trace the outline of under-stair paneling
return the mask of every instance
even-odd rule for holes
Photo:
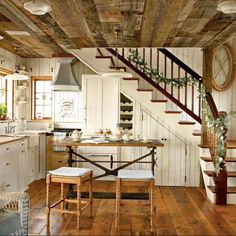
[[[212,94],[217,107],[218,111],[225,111],[229,113],[229,112],[236,111],[236,74],[235,72],[235,77],[233,82],[229,88],[224,91],[219,92],[214,89],[212,90]],[[236,139],[236,118],[233,118],[231,121],[227,135],[227,138],[230,139]],[[234,52],[236,52],[236,45],[236,39],[233,38],[228,41],[228,42],[231,46],[232,47]],[[236,57],[236,53],[235,54],[234,56]]]

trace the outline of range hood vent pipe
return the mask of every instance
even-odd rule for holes
[[[67,58],[59,61],[60,65],[59,64],[59,69],[55,78],[52,82],[51,86],[53,91],[81,91],[81,87],[76,78],[75,73],[73,67],[78,61],[78,59],[74,58],[73,59],[69,58]]]

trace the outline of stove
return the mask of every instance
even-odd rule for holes
[[[81,128],[55,128],[51,131],[53,134],[54,135],[60,135],[60,134],[62,135],[69,136],[69,134],[73,132],[74,130],[78,130],[81,131]]]

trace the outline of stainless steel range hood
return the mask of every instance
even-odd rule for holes
[[[59,64],[59,69],[55,78],[52,82],[51,86],[53,91],[81,91],[81,87],[77,81],[73,68],[74,64],[79,60],[77,59],[66,58],[59,61],[58,61],[60,65]]]

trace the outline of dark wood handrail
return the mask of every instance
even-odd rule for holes
[[[113,56],[117,56],[120,61],[121,61],[132,70],[145,80],[151,85],[158,90],[165,96],[174,103],[178,106],[189,115],[194,119],[201,124],[202,120],[202,119],[189,109],[177,99],[174,97],[163,88],[156,83],[156,82],[151,79],[144,73],[138,69],[131,63],[114,50],[115,49],[110,48],[106,48],[106,50],[112,54]]]
[[[188,66],[184,63],[178,58],[166,49],[162,48],[160,48],[159,51],[163,53],[166,56],[172,61],[179,66],[184,70],[190,75],[195,78],[200,82],[202,83],[202,77]]]
[[[213,98],[211,93],[207,92],[206,93],[205,97],[208,104],[210,108],[212,114],[215,120],[218,118],[219,118],[219,116],[218,111]]]

